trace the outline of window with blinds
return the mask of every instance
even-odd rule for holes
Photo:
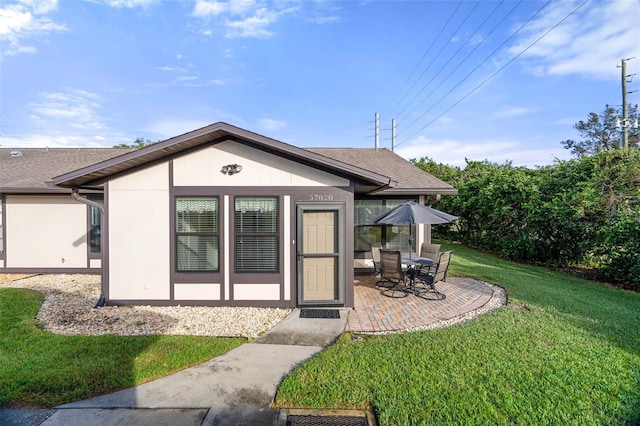
[[[278,272],[279,246],[279,226],[278,197],[235,197],[235,258],[236,272],[262,273],[267,272]]]
[[[219,203],[217,198],[206,197],[177,197],[175,201],[176,205],[176,247],[177,272],[199,271],[214,272],[219,271]]]

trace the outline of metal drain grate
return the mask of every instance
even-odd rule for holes
[[[340,315],[339,310],[335,309],[301,309],[300,314],[300,318],[310,318],[331,319],[339,319]]]
[[[286,422],[286,426],[369,426],[366,417],[342,416],[327,416],[305,415],[289,415]]]

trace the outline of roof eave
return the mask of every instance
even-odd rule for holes
[[[433,194],[450,195],[458,195],[458,190],[454,188],[387,188],[377,192],[382,194],[393,195],[429,195]]]
[[[0,190],[0,194],[11,194],[15,195],[24,194],[40,194],[44,195],[49,194],[70,194],[70,188],[64,188],[30,187],[2,187]],[[99,193],[104,191],[94,187],[92,188],[84,188],[82,192],[93,193]]]

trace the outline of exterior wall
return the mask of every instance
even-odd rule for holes
[[[173,177],[175,186],[213,186],[226,185],[255,187],[256,186],[349,186],[349,180],[291,161],[284,160],[280,157],[234,142],[229,141],[221,143],[209,148],[175,159]],[[223,166],[230,164],[238,164],[242,166],[242,171],[230,177],[219,172]]]
[[[109,181],[105,200],[107,208],[108,257],[103,265],[108,270],[105,293],[107,303],[113,305],[135,303],[163,305],[258,306],[291,307],[296,305],[297,284],[296,247],[296,203],[325,202],[329,199],[335,204],[344,206],[346,210],[353,209],[353,189],[350,180],[263,152],[236,142],[226,142],[187,154]],[[279,201],[279,271],[275,273],[236,273],[234,263],[235,244],[234,227],[234,200],[235,196],[276,196]],[[215,196],[219,199],[220,243],[219,272],[176,272],[175,198],[179,196]],[[347,306],[353,306],[353,270],[347,266],[345,297],[343,303]],[[226,164],[241,164],[242,171],[234,175],[224,175],[220,170]],[[353,265],[353,246],[347,244],[345,259],[346,265]],[[353,214],[349,213],[346,219],[347,233],[353,233]]]
[[[221,289],[219,284],[193,283],[182,283],[174,285],[174,300],[220,300]]]
[[[70,195],[5,195],[5,268],[29,271],[63,271],[84,270],[89,267],[88,260],[87,231],[87,207],[73,200]]]
[[[110,285],[106,297],[112,299],[143,300],[168,300],[170,296],[169,278],[170,274],[169,207],[169,168],[166,162],[111,180],[108,185],[108,212],[107,216],[109,241],[108,249],[108,277]]]

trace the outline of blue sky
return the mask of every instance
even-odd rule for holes
[[[0,3],[0,147],[112,146],[137,139],[163,140],[221,120],[300,147],[374,147],[374,113],[380,113],[380,146],[391,148],[391,119],[396,118],[396,152],[406,158],[429,157],[446,164],[463,166],[466,158],[531,166],[549,164],[556,158],[570,158],[560,141],[577,137],[573,124],[608,105],[621,105],[621,59],[635,57],[627,62],[627,74],[638,73],[628,85],[628,91],[640,90],[640,0],[575,1],[370,1],[140,0],[11,0]],[[639,103],[639,92],[629,94],[628,102]]]

